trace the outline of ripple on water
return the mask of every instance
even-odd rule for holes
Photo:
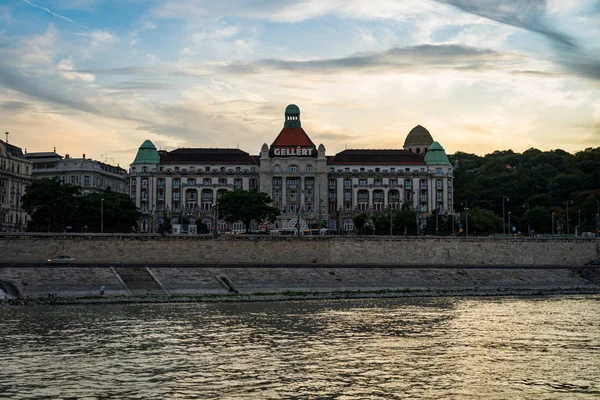
[[[176,398],[224,399],[333,398],[338,399],[445,398],[476,399],[569,398],[592,399],[600,397],[598,378],[600,374],[600,303],[595,296],[545,298],[467,298],[350,300],[270,303],[97,305],[41,307],[6,307],[2,309],[0,396],[13,399],[153,399]]]

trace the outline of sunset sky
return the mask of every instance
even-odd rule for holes
[[[330,156],[345,148],[401,148],[408,130],[421,123],[448,152],[464,151],[483,155],[495,150],[560,149],[573,152],[600,145],[600,0],[507,1],[481,0],[343,0],[231,0],[209,1],[171,0],[0,0],[0,132],[10,131],[9,142],[30,152],[56,150],[79,158],[84,152],[88,157],[128,167],[145,138],[152,140],[157,147],[170,150],[180,147],[237,147],[257,155],[263,143],[271,144],[283,126],[284,109],[291,102],[300,106],[302,126],[316,144],[323,143]]]

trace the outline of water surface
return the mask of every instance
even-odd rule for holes
[[[565,296],[536,298],[422,298],[251,303],[146,304],[0,307],[0,398],[15,399],[403,399],[409,398],[421,399],[600,399],[600,296]]]

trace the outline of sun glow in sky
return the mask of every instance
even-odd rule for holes
[[[573,152],[600,145],[600,0],[505,1],[497,0],[329,0],[199,1],[183,0],[5,0],[0,3],[0,131],[10,131],[9,142],[30,151],[53,151],[100,159],[125,166],[133,161],[138,147],[148,138],[158,147],[169,150],[179,147],[237,147],[257,155],[263,143],[271,144],[283,126],[284,108],[292,102],[300,107],[303,127],[315,143],[324,143],[329,156],[346,148],[401,148],[409,130],[421,123],[448,152],[464,151],[483,155],[495,150],[560,149]]]

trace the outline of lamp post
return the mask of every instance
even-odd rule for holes
[[[103,206],[104,200],[105,199],[101,198],[101,233],[103,233],[103,224],[104,226],[103,221],[104,215]]]
[[[511,220],[511,211],[508,211],[508,215],[509,235],[512,231]]]
[[[508,201],[509,201],[509,197],[503,195],[502,197],[503,223],[503,234],[506,234],[505,215],[505,200]]]
[[[578,209],[578,223],[577,236],[581,236],[581,209]]]
[[[465,208],[464,208],[466,216],[465,225],[465,237],[468,237],[468,202],[469,201],[465,200]]]
[[[566,211],[567,217],[566,221],[567,229],[567,235],[569,235],[569,203],[573,204],[573,201],[571,200],[567,200],[566,203]]]
[[[552,216],[552,236],[554,236],[555,235],[554,222],[555,213],[553,211]]]
[[[392,208],[390,206],[390,212],[389,216],[390,215],[389,219],[390,223],[390,236],[393,236],[393,230],[392,213]]]

